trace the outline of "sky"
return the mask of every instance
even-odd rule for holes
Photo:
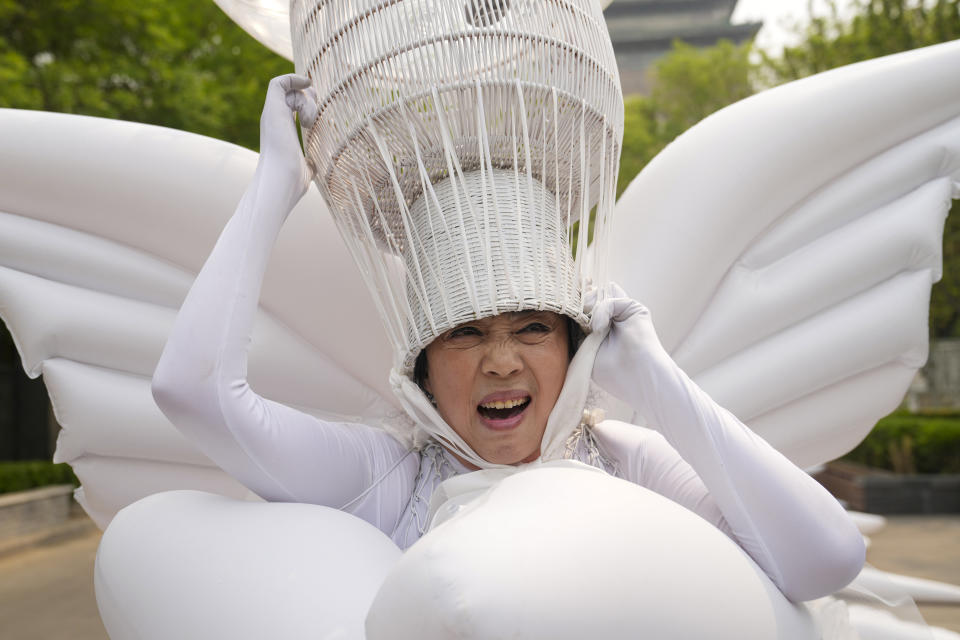
[[[756,45],[772,53],[779,51],[786,44],[791,43],[791,31],[788,26],[795,22],[805,22],[808,14],[807,7],[809,0],[739,0],[732,18],[732,22],[738,23],[762,20],[765,24],[757,36]],[[813,0],[813,10],[816,15],[827,15],[829,8],[828,0]],[[853,4],[853,0],[837,0],[837,5],[842,15],[848,15]]]

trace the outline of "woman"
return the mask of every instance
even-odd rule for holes
[[[257,395],[246,382],[246,351],[267,258],[286,216],[307,189],[312,173],[302,156],[290,108],[296,111],[306,129],[316,116],[316,101],[307,79],[288,74],[271,81],[261,122],[261,156],[255,175],[184,303],[153,379],[154,398],[170,420],[226,471],[267,500],[315,503],[342,509],[376,526],[405,549],[426,533],[429,498],[443,480],[472,470],[463,459],[434,440],[413,451],[377,428],[325,422]],[[593,380],[605,390],[628,402],[656,431],[610,421],[580,427],[568,455],[655,491],[701,515],[740,544],[791,601],[804,601],[832,593],[857,576],[864,559],[863,539],[839,505],[825,490],[707,396],[677,366],[659,343],[647,309],[611,285],[592,311],[589,328],[594,332],[609,331],[593,363]],[[443,332],[420,355],[414,374],[442,418],[471,449],[488,462],[512,465],[536,463],[547,424],[564,387],[575,324],[557,312],[541,310],[478,317]]]

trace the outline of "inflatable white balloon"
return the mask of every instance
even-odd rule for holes
[[[697,515],[651,491],[584,466],[580,468],[542,468],[512,475],[469,503],[406,551],[384,582],[371,608],[366,624],[367,640],[414,638],[422,640],[513,638],[556,640],[659,638],[710,638],[714,640],[811,640],[820,636],[806,607],[789,603],[757,565],[732,540]]]
[[[288,639],[302,638],[361,639],[367,610],[383,580],[402,553],[381,531],[352,515],[316,505],[273,503],[249,503],[194,491],[157,493],[120,511],[103,536],[96,560],[95,579],[97,602],[106,629],[113,640]]]
[[[652,492],[588,467],[574,468],[546,468],[515,474],[464,506],[403,554],[383,533],[351,515],[315,505],[248,503],[194,491],[158,493],[121,510],[107,529],[99,550],[95,574],[98,605],[111,640],[186,638],[366,638],[370,640],[520,637],[531,640],[658,638],[709,638],[719,640],[812,640],[821,636],[806,606],[789,603],[768,578],[734,542],[697,515]]]

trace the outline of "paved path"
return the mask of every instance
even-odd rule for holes
[[[939,516],[898,516],[888,518],[888,525],[870,538],[872,543],[868,550],[867,559],[875,568],[916,577],[938,580],[960,585],[960,516],[947,517]],[[960,606],[924,606],[919,609],[929,624],[960,632]]]
[[[0,637],[6,640],[106,640],[107,636],[98,614],[93,591],[93,566],[100,533],[96,531],[55,545],[35,547],[10,556],[0,557]]]
[[[5,640],[108,640],[98,616],[93,593],[92,574],[99,533],[93,532],[59,544],[38,547],[10,556],[0,558],[0,636]],[[891,517],[886,528],[873,536],[867,560],[880,569],[960,584],[960,516],[947,517]],[[928,607],[921,608],[929,623],[960,632],[960,607]]]

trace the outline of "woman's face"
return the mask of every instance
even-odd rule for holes
[[[563,386],[569,361],[568,330],[565,318],[553,312],[518,312],[504,314],[460,325],[437,338],[427,348],[427,376],[422,386],[434,396],[438,413],[479,456],[492,463],[513,464],[532,461],[540,455],[541,442],[548,418]]]

